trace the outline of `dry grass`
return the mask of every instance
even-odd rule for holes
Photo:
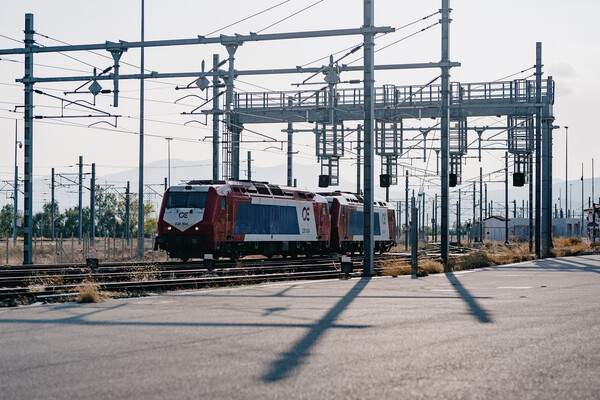
[[[392,276],[407,275],[411,275],[411,266],[407,264],[401,263],[397,261],[391,260],[386,261],[382,261],[377,263],[377,267],[381,268],[381,272],[383,276]]]
[[[96,303],[102,300],[98,287],[94,283],[90,282],[87,282],[80,286],[77,287],[77,296],[76,300],[80,303]]]
[[[425,271],[429,274],[441,273],[444,272],[443,266],[440,262],[430,259],[421,259],[423,260],[419,260],[419,270]]]
[[[534,259],[534,255],[529,252],[529,246],[527,242],[519,242],[521,243],[509,244],[508,245],[502,244],[494,244],[491,249],[488,249],[488,254],[494,265],[500,265],[526,261]]]
[[[83,243],[79,245],[76,237],[73,241],[69,238],[62,241],[62,263],[84,263],[89,254],[93,254],[100,262],[113,261],[124,261],[137,260],[137,247],[136,240],[132,240],[129,246],[123,241],[118,238],[115,243],[111,238],[110,245],[110,255],[105,242],[105,238],[97,238],[95,247],[91,249],[86,248],[85,255]],[[32,244],[32,262],[35,264],[61,264],[61,246],[59,240],[52,241],[48,239],[43,240],[38,237],[37,244]],[[0,239],[0,265],[21,265],[23,262],[23,239],[19,237],[15,245],[10,237],[8,241],[8,263],[7,260],[7,245],[6,238]],[[152,240],[148,238],[145,241],[145,250],[143,259],[147,261],[167,259],[163,251],[154,252]]]

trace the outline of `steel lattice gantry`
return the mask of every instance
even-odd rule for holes
[[[533,157],[534,152],[544,153],[541,169],[544,174],[536,174],[536,182],[541,182],[541,175],[548,176],[548,170],[551,166],[551,153],[547,144],[551,142],[553,125],[554,81],[550,77],[543,79],[474,83],[451,83],[449,94],[450,109],[448,133],[448,147],[449,185],[454,186],[461,181],[463,157],[467,152],[468,117],[507,116],[507,148],[514,160],[513,184],[518,187],[531,182]],[[340,158],[344,156],[344,121],[362,121],[364,117],[363,90],[359,88],[335,88],[332,95],[320,90],[306,90],[271,92],[235,93],[232,111],[239,125],[274,123],[310,123],[315,125],[317,156],[321,162],[321,173],[330,175],[329,184],[337,185]],[[442,106],[442,85],[412,86],[385,85],[375,89],[375,153],[381,157],[382,177],[387,177],[387,184],[398,184],[397,163],[404,150],[403,120],[440,117]],[[540,130],[545,145],[536,146],[534,127]],[[551,188],[546,183],[541,197],[551,196]],[[485,128],[472,127],[480,135]],[[428,132],[422,132],[425,139]]]

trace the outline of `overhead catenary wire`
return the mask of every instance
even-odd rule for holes
[[[291,18],[325,1],[326,0],[319,0],[314,3],[290,15],[279,20],[256,32],[256,33],[260,33],[274,26]]]
[[[430,14],[426,16],[421,18],[399,27],[395,28],[396,33],[397,32],[405,28],[427,19],[436,15],[440,13],[440,10]],[[359,43],[330,54],[334,56],[342,53],[354,48],[358,45],[362,45],[362,43]],[[322,57],[307,63],[300,66],[305,67],[314,63],[320,61],[328,59],[331,56],[329,55]],[[375,39],[380,38],[391,33],[392,32],[387,32],[376,35]]]

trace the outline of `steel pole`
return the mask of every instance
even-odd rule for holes
[[[361,160],[361,148],[362,150],[361,143],[362,129],[362,125],[358,125],[357,128],[357,144],[356,148],[357,156],[357,189],[356,193],[361,194],[361,169],[362,165]]]
[[[55,170],[53,167],[51,170],[51,239],[54,240],[55,236]]]
[[[408,223],[409,219],[408,217],[409,213],[409,175],[408,171],[405,171],[406,178],[405,195],[405,223],[406,227],[405,232],[405,251],[408,251],[409,235]]]
[[[219,54],[213,54],[213,70],[216,74],[213,77],[212,83],[213,87],[212,114],[213,143],[212,144],[213,157],[212,162],[212,180],[219,180],[219,117],[221,114],[219,108],[219,78],[218,74]]]
[[[20,143],[18,140],[18,122],[19,121],[15,120],[15,157],[14,178],[13,213],[13,244],[16,244],[17,238],[17,230],[18,208],[18,158],[17,147]]]
[[[364,107],[365,111],[364,128],[364,229],[363,276],[372,276],[374,271],[374,248],[373,225],[374,203],[374,167],[373,163],[374,157],[373,139],[374,133],[374,111],[375,106],[374,91],[374,85],[375,81],[374,72],[374,40],[375,34],[372,31],[363,33],[364,39]],[[363,28],[372,29],[374,25],[374,0],[364,0],[364,24]]]
[[[482,167],[480,167],[479,192],[480,190],[479,197],[479,241],[483,243],[483,206],[482,202],[483,200],[482,179]]]
[[[411,222],[410,226],[411,238],[411,272],[413,276],[416,276],[418,271],[418,231],[419,227],[418,218],[418,210],[416,207],[414,192],[411,201]]]
[[[287,186],[291,187],[293,182],[293,124],[289,121],[287,132],[287,142],[288,146],[287,151]],[[293,105],[293,98],[288,98],[288,105],[291,109]]]
[[[168,170],[167,183],[167,187],[170,187],[171,185],[171,142],[173,138],[164,138],[167,140],[168,146]]]
[[[94,247],[95,243],[95,200],[96,178],[95,163],[92,163],[92,167],[90,187],[90,230],[89,235],[91,246]]]
[[[83,233],[83,216],[82,212],[83,202],[83,157],[79,156],[79,165],[78,195],[78,244],[81,245]]]
[[[448,169],[449,151],[449,127],[450,105],[450,68],[446,65],[449,61],[449,36],[450,14],[450,0],[442,0],[441,19],[442,25],[441,60],[442,64],[441,71],[441,93],[442,97],[441,108],[441,191],[441,257],[445,272],[450,272],[450,268],[448,263],[449,255],[449,204],[448,200],[449,192],[449,173]]]
[[[541,206],[542,194],[541,190],[542,170],[542,165],[541,161],[542,155],[541,126],[541,114],[542,110],[541,101],[542,67],[542,46],[541,42],[536,42],[536,102],[538,105],[535,118],[535,161],[536,169],[535,196],[535,253],[538,258],[542,258],[541,233],[541,225],[542,221],[541,214]]]
[[[509,216],[509,207],[508,192],[509,188],[508,181],[508,152],[505,152],[505,208],[505,244],[508,244],[509,242],[508,238],[509,234],[509,222],[508,224]]]
[[[24,211],[23,215],[24,239],[24,253],[23,264],[32,264],[33,211],[33,189],[32,184],[33,162],[33,83],[24,83],[24,139],[25,143],[24,158]],[[33,77],[33,53],[31,51],[34,46],[33,14],[26,14],[25,29],[25,50],[28,51],[25,55],[25,69],[24,74],[26,79]]]
[[[580,236],[583,236],[584,222],[584,166],[582,161],[581,187],[581,221],[580,232]]]
[[[139,139],[139,161],[138,204],[138,232],[137,236],[138,240],[137,247],[137,252],[139,259],[143,258],[144,252],[144,184],[144,84],[145,82],[143,78],[140,81],[140,123],[139,128],[140,132]],[[144,74],[144,49],[144,33],[145,29],[144,6],[144,0],[141,0],[141,43],[140,74]]]
[[[565,204],[566,218],[570,218],[570,210],[568,200],[568,145],[568,126],[564,126],[565,130]]]

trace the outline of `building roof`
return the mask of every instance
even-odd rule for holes
[[[505,217],[501,216],[493,216],[489,217],[483,220],[486,221],[490,219],[497,219],[501,221],[505,221],[506,219]]]

